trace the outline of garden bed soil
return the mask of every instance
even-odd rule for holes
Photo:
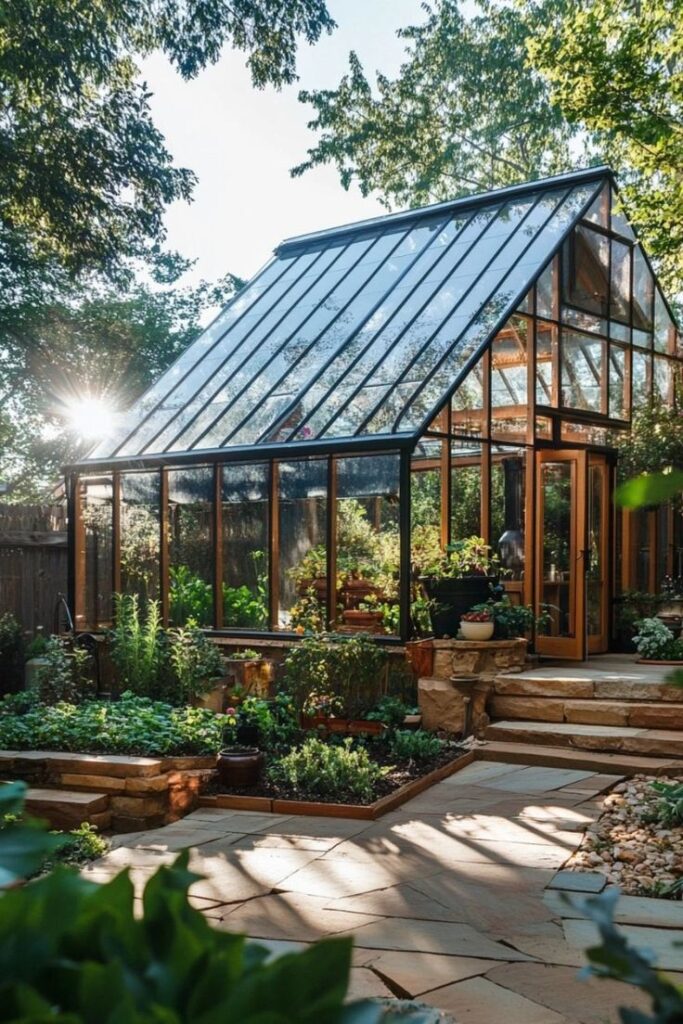
[[[355,818],[372,820],[393,809],[466,766],[476,758],[474,752],[451,746],[427,763],[404,763],[379,782],[375,789],[374,799],[370,802],[360,803],[353,797],[324,801],[318,797],[303,793],[292,794],[283,787],[267,783],[248,789],[226,791],[220,788],[216,779],[212,779],[199,800],[200,806],[282,813]],[[377,759],[378,763],[388,765],[392,760],[388,754]]]

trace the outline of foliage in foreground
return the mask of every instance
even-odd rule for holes
[[[340,745],[328,744],[315,737],[311,737],[298,748],[293,750],[270,766],[267,773],[272,782],[286,784],[294,795],[300,794],[332,800],[347,797],[368,801],[373,798],[376,784],[387,771],[371,760],[366,748],[354,745],[353,740],[348,738]]]
[[[0,701],[0,748],[22,750],[30,749],[141,755],[214,755],[220,747],[222,732],[227,722],[227,717],[201,708],[177,707],[124,692],[119,702],[89,701],[79,705],[60,703],[54,706],[35,704],[23,713],[17,713],[17,701],[11,698]]]
[[[256,1024],[390,1024],[400,1018],[369,1000],[343,1006],[348,987],[352,943],[350,939],[329,939],[271,961],[268,950],[242,936],[211,928],[206,918],[188,904],[188,887],[200,877],[189,872],[187,852],[170,867],[163,867],[146,883],[142,915],[135,914],[134,887],[126,871],[104,886],[81,878],[72,868],[60,867],[33,883],[0,892],[0,1021],[15,1024],[124,1024],[224,1024],[228,1021]],[[26,877],[54,845],[54,839],[35,825],[17,824],[4,831],[15,840],[11,850],[0,840],[0,887],[17,877]],[[9,787],[0,787],[0,811],[11,803],[20,811],[25,787],[18,783],[8,798]],[[418,1012],[399,1016],[416,1024],[429,1024],[436,1014]]]
[[[601,945],[588,949],[586,954],[590,962],[587,972],[597,977],[614,979],[636,987],[648,995],[652,1002],[652,1016],[623,1006],[619,1011],[620,1019],[625,1024],[679,1024],[683,1018],[683,989],[654,968],[643,953],[629,944],[627,939],[614,923],[614,907],[619,895],[619,889],[614,889],[584,901],[582,907],[597,926],[602,940]]]

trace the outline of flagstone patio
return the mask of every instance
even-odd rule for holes
[[[602,875],[561,872],[565,862],[581,841],[582,830],[600,814],[599,796],[621,777],[580,770],[547,768],[478,761],[377,821],[285,816],[202,808],[176,823],[157,830],[116,837],[116,848],[83,871],[89,877],[104,881],[126,866],[139,887],[160,863],[172,861],[179,849],[192,848],[191,867],[206,877],[192,887],[192,901],[217,927],[240,931],[267,943],[276,955],[325,936],[355,936],[352,996],[394,995],[420,998],[471,1024],[490,1024],[504,1017],[509,1024],[595,1024],[617,1021],[617,1005],[646,1006],[633,989],[614,983],[579,979],[577,969],[585,964],[584,949],[595,941],[596,931],[577,907],[560,898],[564,891],[574,900],[604,887]],[[683,941],[682,905],[646,898],[621,899],[617,919],[638,946],[653,950],[661,969],[683,972],[683,954],[673,944]]]

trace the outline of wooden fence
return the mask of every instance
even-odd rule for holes
[[[0,504],[0,616],[6,612],[13,613],[25,629],[33,632],[37,626],[43,626],[47,632],[51,632],[58,594],[67,592],[67,564],[68,560],[65,506],[60,504],[39,506]]]

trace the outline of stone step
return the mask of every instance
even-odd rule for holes
[[[682,772],[681,762],[670,758],[657,758],[618,753],[609,753],[575,750],[559,746],[543,745],[535,741],[531,744],[498,740],[488,740],[474,749],[478,760],[594,771],[607,775],[632,775],[644,774],[654,776],[674,775]]]
[[[515,719],[557,723],[562,722],[576,724],[628,726],[640,729],[666,729],[683,730],[683,703],[666,702],[614,701],[595,699],[579,699],[570,697],[514,695],[495,693],[489,703],[489,713],[496,719],[511,720]]]
[[[671,702],[683,705],[683,689],[666,683],[662,677],[666,670],[661,669],[658,673],[638,671],[635,664],[632,671],[625,669],[613,672],[595,671],[588,669],[547,668],[514,674],[499,674],[494,680],[495,695],[509,696],[550,697],[576,699],[588,699],[645,702]]]
[[[505,720],[491,723],[485,730],[486,739],[528,744],[541,743],[546,745],[568,747],[573,749],[630,754],[663,758],[683,758],[683,730],[673,730],[641,729],[623,726],[573,724],[562,722],[554,723],[524,720]]]
[[[69,830],[78,827],[84,822],[95,824],[101,829],[108,827],[110,822],[109,797],[108,793],[78,792],[70,790],[39,788],[28,788],[26,796],[26,811],[31,815],[47,820],[53,828]]]

